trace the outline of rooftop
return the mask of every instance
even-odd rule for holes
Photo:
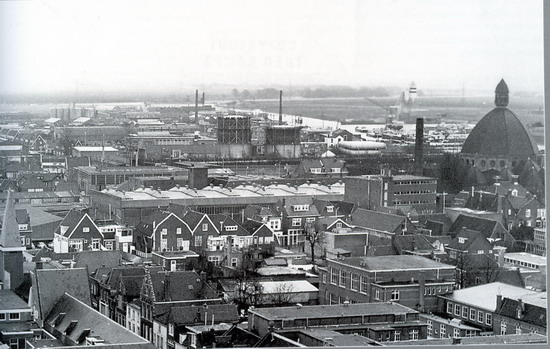
[[[29,308],[28,304],[24,301],[12,291],[3,288],[0,292],[0,311],[9,310],[20,309],[24,309]]]
[[[363,268],[370,271],[383,271],[402,270],[425,269],[454,269],[455,267],[447,264],[441,263],[425,257],[410,255],[392,255],[390,256],[362,257],[349,257],[344,260],[337,261],[338,263]]]
[[[516,299],[520,298],[526,303],[537,305],[542,305],[546,308],[546,294],[544,293],[537,292],[499,282],[495,282],[487,284],[452,291],[454,292],[450,295],[440,296],[444,298],[461,303],[467,304],[493,312],[496,310],[497,294],[507,298]]]
[[[547,263],[547,258],[542,256],[537,255],[524,252],[518,252],[516,253],[505,253],[504,256],[506,258],[538,265],[546,265]]]
[[[395,314],[402,314],[406,313],[411,314],[418,312],[396,303],[358,303],[350,306],[345,304],[335,305],[299,306],[271,308],[264,308],[249,310],[249,312],[267,319],[312,318],[331,318],[341,316],[361,316],[367,314],[370,316],[374,315]]]

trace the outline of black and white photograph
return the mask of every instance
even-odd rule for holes
[[[279,347],[392,347],[441,346],[543,347],[548,344],[546,187],[545,108],[549,47],[550,6],[542,0],[49,0],[1,0],[0,5],[0,349],[74,348],[97,345],[109,349],[174,349]]]

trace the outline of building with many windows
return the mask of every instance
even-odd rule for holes
[[[412,207],[420,213],[433,213],[436,209],[436,202],[437,178],[408,175],[392,175],[390,171],[383,170],[380,175],[367,175],[350,177],[346,178],[345,201],[356,203],[360,207],[372,210],[377,210],[381,207]]]
[[[479,328],[485,332],[493,332],[496,326],[494,323],[495,314],[501,310],[499,306],[501,299],[508,298],[513,300],[522,299],[533,299],[539,302],[546,302],[546,300],[542,300],[544,293],[537,292],[499,282],[470,287],[454,291],[450,294],[437,296],[442,300],[440,311],[447,317],[458,319],[469,325]],[[500,334],[498,331],[494,334]]]
[[[351,305],[347,304],[334,305],[300,306],[269,308],[258,308],[249,311],[248,330],[262,337],[271,331],[277,333],[283,334],[303,329],[323,329],[334,330],[342,334],[353,333],[381,342],[425,339],[427,335],[427,325],[420,321],[418,312],[396,303],[367,303]]]
[[[320,269],[319,297],[322,304],[338,304],[348,301],[354,303],[377,302],[385,302],[389,301],[422,311],[433,311],[437,309],[437,296],[452,292],[455,280],[455,267],[432,260],[424,257],[411,255],[398,255],[396,256],[361,257],[352,257],[339,260],[327,260],[326,269]]]

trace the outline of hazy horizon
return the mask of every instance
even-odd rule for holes
[[[213,86],[243,89],[275,87],[286,89],[298,89],[307,86],[387,86],[405,88],[414,80],[420,90],[493,91],[500,78],[506,79],[511,91],[543,92],[543,34],[542,1],[496,0],[479,1],[423,0],[288,1],[209,0],[201,1],[4,1],[0,3],[1,76],[0,95],[31,95],[36,94],[84,96],[90,94],[130,93],[183,94],[196,88],[203,90]]]

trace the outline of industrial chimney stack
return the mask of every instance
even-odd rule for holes
[[[415,151],[415,164],[414,168],[415,170],[415,174],[421,176],[423,175],[423,156],[424,148],[423,144],[424,124],[424,118],[416,118],[416,128]]]
[[[198,123],[198,90],[196,90],[195,97],[195,123]]]
[[[284,91],[280,90],[279,103],[279,125],[282,125],[283,122],[282,117],[282,100],[283,92]]]

